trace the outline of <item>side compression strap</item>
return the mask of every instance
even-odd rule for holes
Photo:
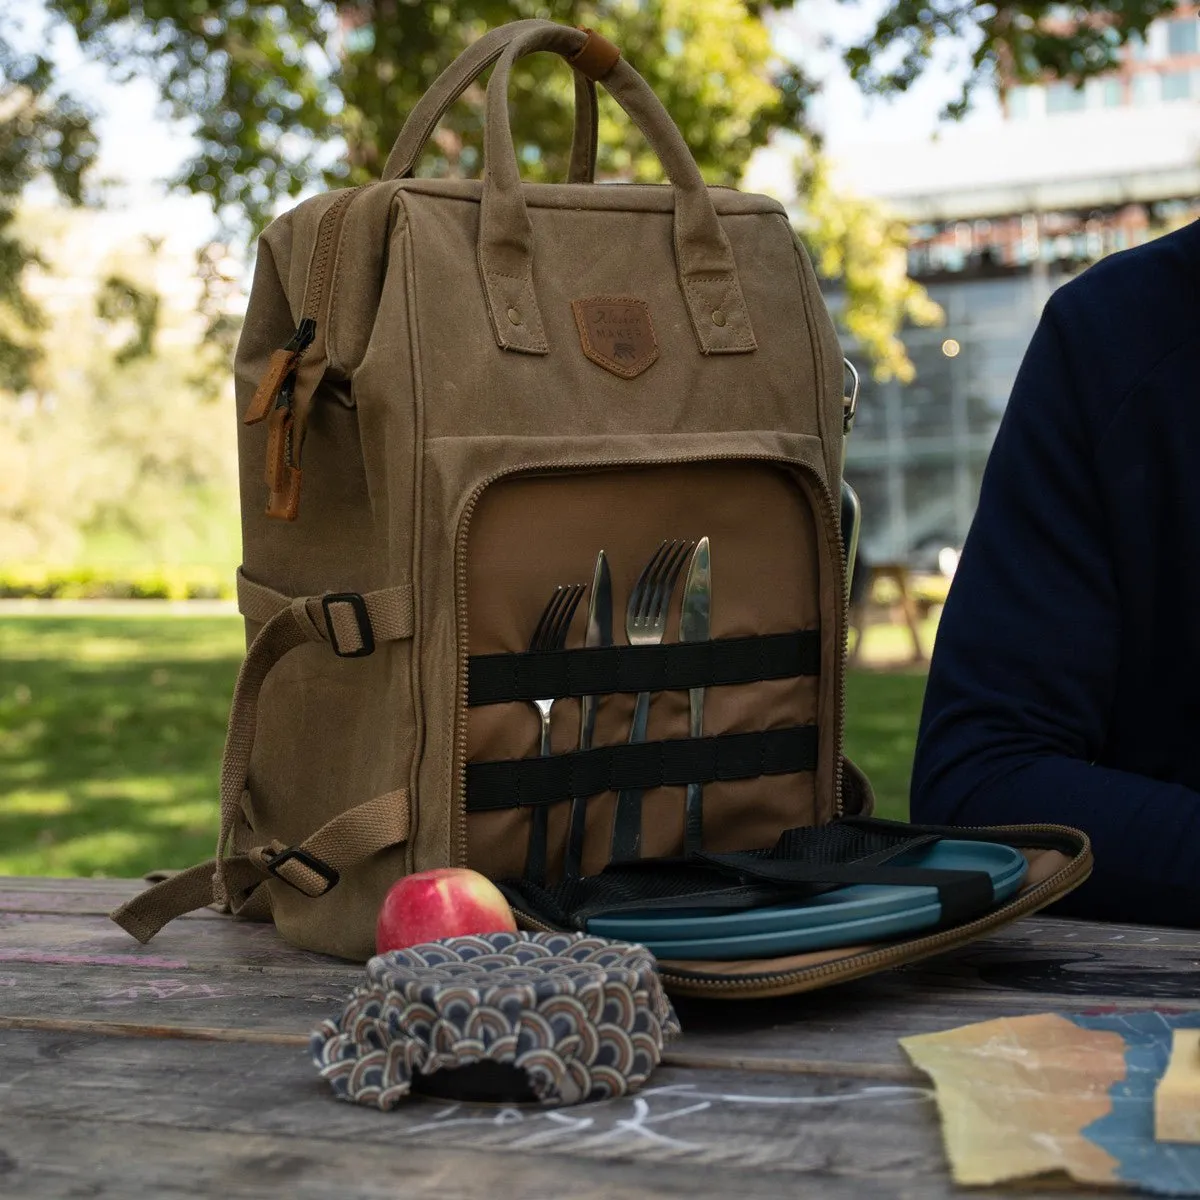
[[[314,869],[295,853],[270,866],[265,847],[257,860],[248,855],[227,856],[246,783],[256,731],[259,695],[267,674],[286,653],[308,642],[326,642],[339,656],[354,657],[380,643],[412,637],[414,617],[411,587],[404,585],[361,594],[341,593],[291,598],[247,579],[239,570],[238,587],[240,608],[251,620],[264,622],[243,660],[234,692],[220,776],[221,815],[216,860],[175,876],[143,892],[111,915],[116,921],[143,942],[172,918],[210,903],[228,904],[233,913],[241,912],[258,886],[246,889],[255,872],[259,883],[272,873],[297,887],[312,880]],[[408,793],[393,790],[343,814],[342,818],[365,808],[368,820],[364,825],[351,821],[338,836],[362,836],[363,843],[335,853],[349,856],[342,866],[324,859],[336,872],[408,836]],[[373,806],[403,808],[403,820],[397,814],[376,825]],[[309,841],[320,840],[342,817],[336,818],[311,836]],[[323,857],[306,850],[307,843],[300,847],[310,859]],[[276,855],[290,849],[279,845]],[[210,886],[202,886],[207,871]]]
[[[320,896],[335,885],[341,873],[377,852],[407,840],[410,826],[410,805],[407,791],[396,789],[339,814],[294,848],[276,841],[224,859],[220,863],[233,912],[241,912],[260,885],[273,875],[309,896]],[[181,872],[140,894],[115,911],[111,918],[144,944],[166,923],[182,914],[214,902],[214,872],[220,864],[214,859]]]

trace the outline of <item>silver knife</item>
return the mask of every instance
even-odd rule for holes
[[[711,567],[709,538],[705,535],[697,544],[684,586],[679,637],[681,642],[708,641],[711,636]],[[686,791],[684,826],[684,854],[688,855],[701,849],[703,838],[702,800],[703,784],[689,783]],[[690,737],[703,737],[703,713],[705,690],[702,686],[689,689]]]
[[[611,574],[606,554],[602,549],[597,556],[590,593],[584,644],[585,648],[608,647],[612,645],[612,593]],[[574,797],[572,801],[564,873],[567,878],[579,878],[585,834],[587,797]],[[579,750],[586,750],[592,748],[598,697],[585,695],[580,702],[580,729]]]

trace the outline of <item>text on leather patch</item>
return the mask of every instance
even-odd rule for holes
[[[615,375],[631,379],[642,373],[656,361],[659,351],[648,307],[644,301],[631,297],[598,296],[571,301],[584,353],[592,361]]]

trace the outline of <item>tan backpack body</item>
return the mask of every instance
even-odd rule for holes
[[[642,78],[602,38],[533,20],[492,31],[447,71],[408,120],[382,182],[305,201],[264,232],[236,365],[245,550],[238,590],[250,647],[236,690],[222,775],[222,823],[217,862],[183,872],[126,906],[117,919],[143,941],[177,913],[214,900],[245,916],[272,919],[289,942],[352,959],[370,956],[381,896],[402,874],[458,864],[502,880],[528,871],[535,844],[550,881],[562,873],[576,797],[583,799],[582,873],[596,874],[612,859],[623,790],[642,791],[631,829],[640,858],[681,854],[686,782],[703,782],[703,847],[721,853],[771,845],[782,831],[870,810],[869,787],[842,763],[846,603],[838,511],[844,414],[843,358],[809,261],[776,201],[705,185],[681,137]],[[505,102],[509,69],[523,53],[554,49],[576,67],[578,115],[570,184],[521,185]],[[678,587],[658,646],[627,647],[625,602],[660,543],[704,538],[712,548],[711,640],[700,655],[681,641]],[[476,74],[490,63],[484,181],[412,180],[411,167],[438,117]],[[672,180],[669,186],[593,186],[595,95],[597,77],[644,132]],[[614,647],[586,649],[582,608],[559,655],[529,653],[531,636],[555,587],[590,583],[600,549],[611,567]],[[751,993],[816,986],[806,963],[746,968]],[[1023,907],[1038,907],[1086,874],[1086,846],[1046,873],[1053,886]],[[551,756],[541,755],[538,684],[553,688]],[[629,745],[637,692],[651,693],[645,742]],[[706,686],[701,736],[690,736],[689,687]],[[580,749],[582,695],[596,696],[591,749]],[[709,990],[728,991],[729,963]]]

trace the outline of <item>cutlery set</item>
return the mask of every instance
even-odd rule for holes
[[[626,607],[625,634],[629,646],[651,646],[663,643],[671,601],[684,567],[688,567],[683,589],[679,641],[708,641],[711,635],[711,557],[708,537],[695,542],[675,539],[662,542],[642,569],[630,593]],[[577,584],[556,586],[537,623],[528,648],[534,651],[562,650],[584,593],[589,593],[584,648],[601,648],[613,645],[613,604],[611,570],[604,550],[598,553],[591,585]],[[611,861],[628,863],[641,857],[642,790],[630,788],[619,792],[613,831]],[[533,809],[525,877],[536,883],[544,883],[546,871],[548,810],[545,805]],[[586,797],[572,797],[564,872],[567,879],[580,877],[586,818]],[[702,784],[688,784],[685,802],[685,855],[699,849],[702,841]],[[597,696],[582,696],[580,703],[579,750],[592,749],[598,700]],[[651,693],[638,693],[628,739],[630,744],[646,741]],[[557,697],[533,700],[541,721],[540,756],[552,754],[550,717]],[[703,737],[704,687],[689,690],[689,736]]]

